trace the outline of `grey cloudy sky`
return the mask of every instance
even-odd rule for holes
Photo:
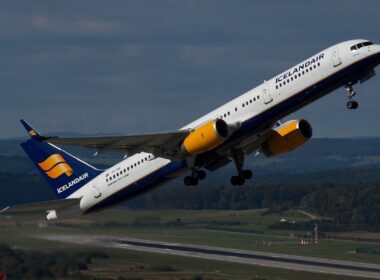
[[[0,4],[0,138],[5,138],[26,135],[17,121],[24,117],[43,131],[67,131],[85,133],[115,132],[129,134],[176,129],[255,86],[328,46],[347,39],[364,38],[380,43],[380,1],[235,1],[98,1],[94,0],[34,1],[2,0]],[[346,97],[342,89],[291,116],[307,118],[312,124],[317,137],[380,136],[379,112],[380,77],[357,87],[360,108],[356,111],[347,111],[345,107]]]

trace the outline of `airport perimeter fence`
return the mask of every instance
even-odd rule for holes
[[[319,239],[339,240],[350,241],[360,242],[375,243],[380,243],[380,238],[361,237],[345,235],[340,235],[324,233],[320,232],[319,237]]]

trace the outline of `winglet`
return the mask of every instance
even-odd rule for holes
[[[22,118],[20,121],[21,123],[24,127],[28,133],[30,137],[35,139],[41,141],[48,139],[49,138],[42,135],[35,129],[24,120]]]

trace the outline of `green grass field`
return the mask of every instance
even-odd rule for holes
[[[148,211],[112,210],[97,214],[85,216],[80,219],[61,221],[54,223],[49,223],[47,227],[39,225],[37,221],[25,222],[16,219],[6,220],[0,219],[0,243],[8,244],[14,248],[30,251],[50,252],[59,251],[69,252],[98,251],[107,253],[111,258],[97,260],[83,273],[93,276],[114,279],[122,275],[131,279],[195,279],[200,275],[205,279],[321,279],[322,275],[310,273],[289,271],[277,269],[174,256],[152,253],[146,253],[127,250],[105,248],[82,245],[76,245],[42,240],[34,237],[47,234],[71,234],[123,236],[154,240],[243,249],[275,252],[299,255],[324,257],[364,262],[380,263],[380,254],[354,254],[356,247],[378,247],[374,244],[342,241],[320,240],[319,245],[300,245],[295,236],[306,232],[293,232],[284,230],[268,230],[267,226],[278,221],[284,217],[290,220],[301,221],[308,218],[295,211],[289,211],[283,214],[261,215],[262,211],[186,211],[180,210]],[[344,279],[336,276],[324,276],[325,279]]]

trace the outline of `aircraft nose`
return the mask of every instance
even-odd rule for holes
[[[375,44],[372,49],[374,53],[375,53],[377,58],[378,64],[380,64],[380,44]]]
[[[376,53],[380,53],[380,44],[377,44],[373,45],[373,51]]]

